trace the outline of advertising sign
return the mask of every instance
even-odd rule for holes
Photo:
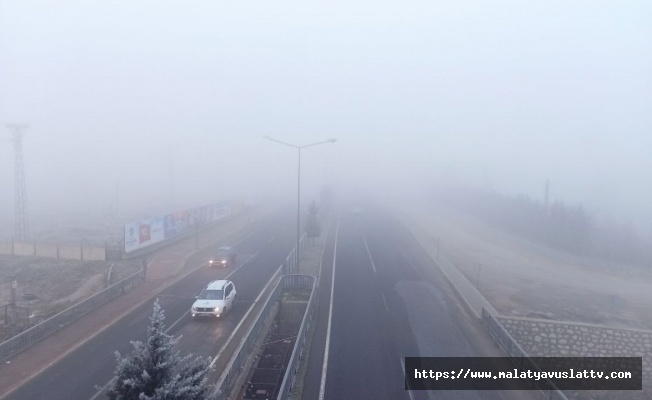
[[[227,201],[172,213],[159,217],[149,219],[126,223],[124,227],[125,249],[127,253],[176,236],[181,234],[193,228],[195,223],[207,223],[216,221],[228,215],[230,211],[229,203]]]
[[[152,219],[129,223],[125,224],[125,252],[130,252],[164,240],[165,238],[164,234],[163,219],[161,218],[152,218]]]
[[[124,228],[125,248],[125,252],[129,252],[134,250],[138,248],[140,242],[139,239],[139,228],[137,223],[127,223]]]

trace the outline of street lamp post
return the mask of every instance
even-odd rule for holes
[[[300,224],[300,192],[301,174],[300,170],[301,162],[301,149],[322,144],[331,143],[337,142],[335,138],[330,139],[306,145],[300,146],[288,143],[272,138],[268,136],[263,137],[271,141],[295,148],[298,150],[298,165],[297,188],[297,242],[296,246],[297,256],[297,274],[299,271],[299,251],[301,231]]]

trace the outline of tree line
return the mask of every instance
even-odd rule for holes
[[[624,262],[637,265],[649,266],[652,261],[652,248],[630,223],[607,220],[601,220],[587,212],[581,204],[573,205],[560,200],[555,200],[549,204],[524,194],[508,195],[484,189],[450,188],[435,191],[435,198],[462,210],[496,227],[531,240],[544,243],[554,248],[578,255],[593,257],[614,262]]]

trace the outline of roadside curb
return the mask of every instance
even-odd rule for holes
[[[407,213],[402,211],[396,213],[400,220],[409,222],[406,226],[413,237],[420,246],[428,255],[432,261],[443,274],[461,300],[467,310],[473,314],[477,319],[481,319],[482,311],[484,307],[490,314],[495,316],[500,315],[491,304],[453,263],[439,250],[438,254],[434,254],[433,245],[435,241],[427,231]],[[447,268],[442,264],[448,264]]]

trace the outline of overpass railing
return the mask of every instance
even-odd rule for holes
[[[288,275],[283,277],[284,288],[295,287],[305,287],[312,288],[307,307],[306,308],[288,365],[285,371],[284,377],[278,392],[277,400],[283,400],[287,399],[292,388],[299,364],[302,357],[307,333],[313,320],[317,302],[317,296],[316,277],[305,275]]]

